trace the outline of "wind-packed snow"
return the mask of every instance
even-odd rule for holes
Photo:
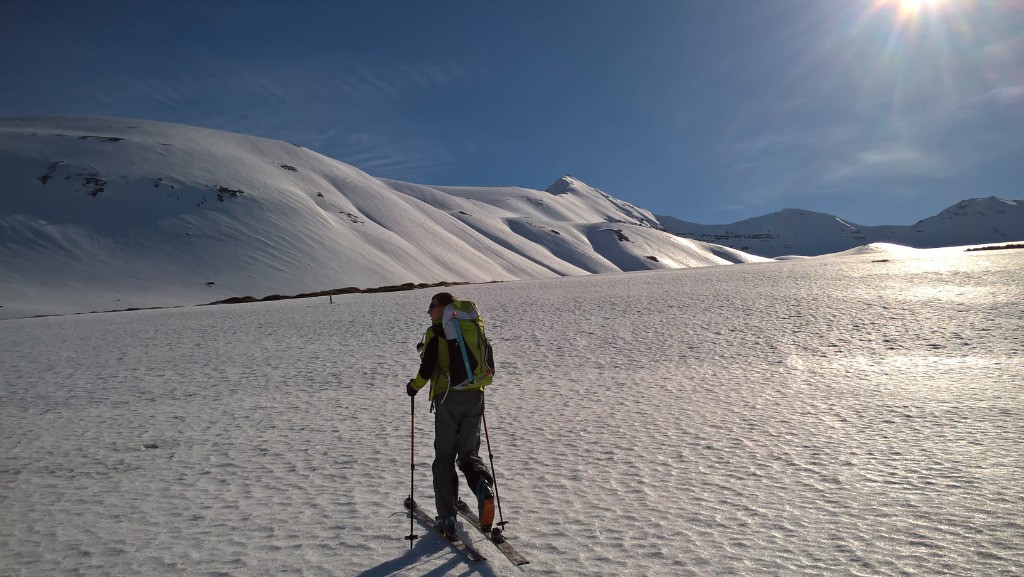
[[[548,575],[552,576],[635,575],[1019,575],[1023,573],[1024,399],[1024,251],[887,251],[877,246],[874,253],[760,264],[568,277],[457,287],[484,311],[499,366],[489,393],[487,419],[508,535],[532,563],[516,570],[490,545],[471,536],[490,560],[470,566],[424,528],[411,551],[402,500],[409,494],[410,404],[403,387],[418,365],[414,346],[425,328],[431,290],[235,305],[0,321],[0,575],[23,575]],[[430,509],[431,416],[421,395],[416,402],[416,497]]]

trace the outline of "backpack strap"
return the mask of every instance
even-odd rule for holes
[[[453,312],[451,325],[453,326],[458,345],[465,368],[467,379],[467,384],[473,384],[475,380],[475,376],[471,368],[468,356],[466,345],[456,313]],[[456,387],[462,387],[461,383]],[[474,308],[474,313],[476,312]]]

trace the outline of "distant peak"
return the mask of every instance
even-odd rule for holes
[[[1010,200],[994,196],[982,198],[973,198],[962,200],[958,205],[1000,205],[1017,206],[1020,201]]]
[[[947,208],[941,212],[937,216],[942,217],[976,215],[984,215],[986,211],[991,212],[1020,211],[1021,206],[1024,202],[1017,200],[1010,200],[991,196],[984,198],[975,198],[965,199],[954,205]]]
[[[823,217],[829,219],[837,218],[833,215],[804,209],[794,208],[784,208],[772,214],[778,216],[782,216],[790,218],[801,217],[813,217],[818,218]]]
[[[551,194],[557,195],[566,194],[572,192],[579,192],[590,187],[581,181],[567,174],[558,179],[548,187],[545,191]]]

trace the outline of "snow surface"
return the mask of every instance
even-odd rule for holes
[[[758,257],[680,238],[659,229],[652,214],[567,176],[557,180],[547,192],[515,188],[444,188],[377,179],[351,166],[289,143],[181,125],[113,118],[42,117],[0,120],[0,318],[210,303],[232,297],[300,294],[346,287],[368,288],[407,283],[480,282],[765,261]]]
[[[1,575],[552,575],[1022,575],[1024,532],[1024,383],[1024,251],[887,251],[868,254],[759,264],[557,278],[460,287],[458,292],[480,303],[494,344],[499,370],[489,393],[487,418],[509,537],[533,562],[519,571],[483,541],[487,562],[468,565],[424,529],[412,550],[402,538],[410,529],[400,504],[409,493],[410,405],[403,386],[418,365],[414,345],[425,328],[430,290],[250,304],[0,321],[0,569]],[[432,419],[421,396],[416,405],[416,496],[429,508]]]

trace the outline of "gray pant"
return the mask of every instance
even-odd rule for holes
[[[450,390],[446,397],[443,393],[436,398],[435,417],[435,457],[432,468],[437,514],[443,517],[456,515],[456,504],[458,477],[455,467],[456,463],[463,472],[471,492],[475,491],[481,476],[493,485],[492,478],[479,455],[481,421],[484,410],[484,393],[480,390]]]

